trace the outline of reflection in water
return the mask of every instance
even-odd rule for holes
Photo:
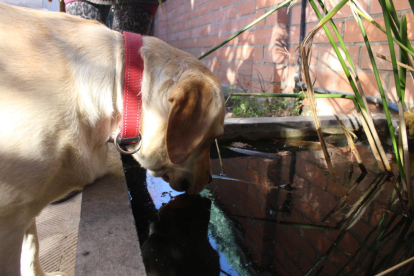
[[[219,254],[212,248],[207,234],[210,216],[211,200],[200,196],[188,196],[184,194],[174,198],[167,204],[161,207],[158,212],[158,221],[150,223],[149,236],[142,245],[142,253],[145,266],[148,275],[220,275]]]
[[[220,166],[215,148],[211,150],[214,180],[200,196],[191,197],[175,192],[162,179],[150,177],[144,170],[137,170],[130,167],[133,162],[124,160],[134,213],[144,258],[149,275],[361,275],[374,275],[414,255],[414,234],[412,220],[402,214],[401,206],[386,175],[379,174],[376,161],[367,147],[357,146],[369,172],[363,175],[353,163],[347,147],[329,147],[338,179],[334,182],[327,170],[322,153],[312,147],[306,151],[307,143],[300,143],[300,149],[291,141],[273,141],[261,142],[248,141],[246,150],[281,156],[271,160],[264,154],[260,156],[248,156],[245,152],[230,150],[230,144],[220,143],[226,176],[220,176]],[[398,275],[414,275],[414,265],[408,265],[401,268]],[[277,153],[282,150],[292,152],[288,155]]]

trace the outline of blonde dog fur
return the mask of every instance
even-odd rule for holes
[[[25,9],[0,3],[0,245],[0,275],[14,276],[21,275],[44,275],[38,260],[39,252],[35,218],[45,206],[75,189],[80,189],[105,174],[106,166],[107,141],[111,133],[117,129],[122,115],[123,38],[121,34],[110,30],[98,22],[85,20],[65,14]],[[210,171],[209,148],[214,139],[223,133],[224,102],[219,83],[215,77],[202,63],[192,56],[176,49],[155,38],[143,37],[143,46],[140,52],[145,64],[142,88],[143,103],[141,128],[142,138],[142,148],[134,156],[143,167],[148,169],[152,175],[164,177],[175,190],[185,190],[191,194],[200,192],[211,178]]]

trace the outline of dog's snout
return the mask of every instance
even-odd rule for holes
[[[211,183],[212,181],[212,175],[209,174],[208,181],[208,183]]]
[[[190,186],[190,184],[188,180],[187,179],[183,179],[185,180],[182,180],[181,184],[181,188],[183,191],[187,191]]]

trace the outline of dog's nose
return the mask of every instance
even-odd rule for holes
[[[181,185],[181,189],[184,191],[188,190],[188,189],[190,185],[189,181],[187,179],[183,179],[185,180],[182,180]]]
[[[209,174],[208,183],[211,183],[212,181],[212,176],[210,175]]]

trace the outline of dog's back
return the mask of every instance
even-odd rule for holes
[[[48,12],[15,7],[0,3],[0,180],[0,275],[20,275],[20,254],[23,246],[22,261],[22,269],[28,269],[24,273],[36,271],[34,275],[43,275],[38,260],[38,247],[35,224],[35,218],[46,205],[74,189],[79,189],[105,173],[106,167],[107,139],[118,101],[116,97],[119,86],[122,67],[122,35],[114,32],[97,22],[85,20],[61,13]]]
[[[117,66],[121,35],[111,31],[98,22],[85,20],[64,14],[15,7],[0,3],[0,162],[0,218],[8,213],[13,213],[22,206],[31,206],[33,212],[39,212],[43,206],[74,187],[78,188],[104,173],[105,168],[106,138],[109,132],[108,121],[114,113],[113,93]],[[79,174],[73,175],[74,170]],[[102,146],[96,148],[97,143]]]

